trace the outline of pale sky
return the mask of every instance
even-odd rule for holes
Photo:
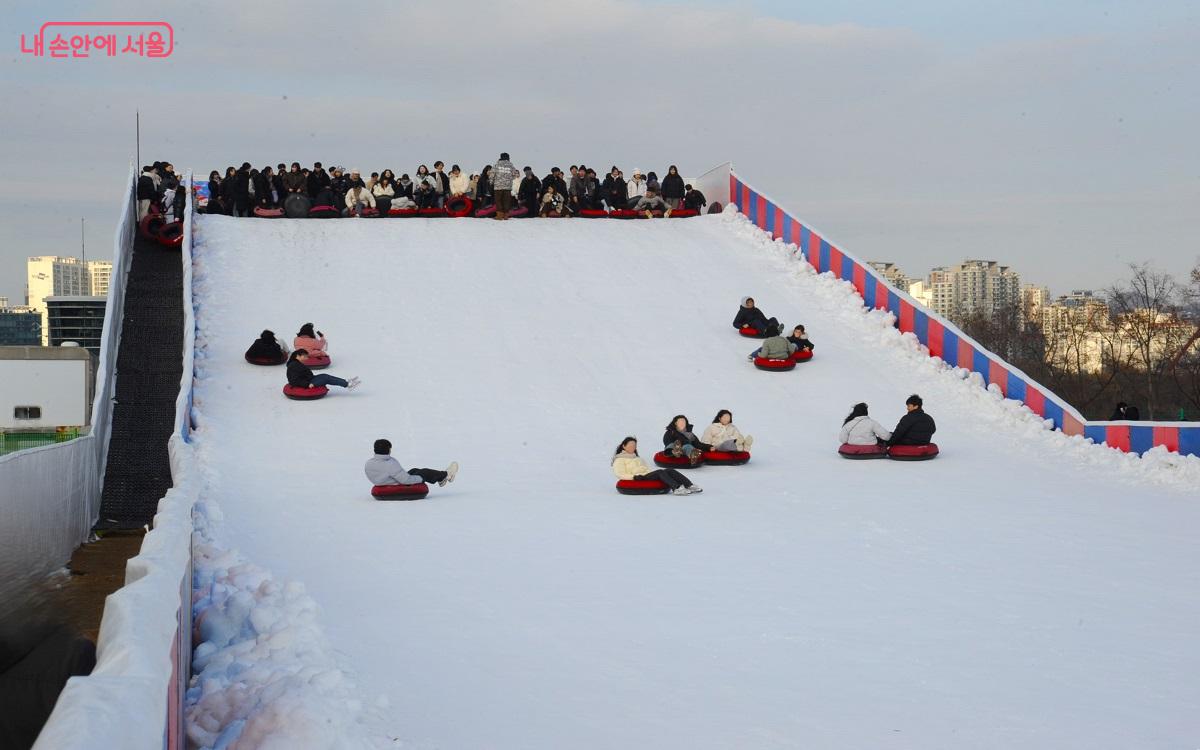
[[[111,257],[116,203],[134,151],[134,109],[142,113],[142,160],[164,159],[202,174],[247,160],[258,166],[293,160],[408,172],[439,158],[474,172],[504,149],[539,172],[576,163],[659,171],[674,163],[690,175],[731,159],[743,177],[863,260],[892,260],[914,276],[968,258],[996,259],[1055,292],[1109,286],[1134,262],[1150,260],[1164,270],[1183,275],[1200,257],[1200,4],[1191,3],[1043,2],[689,2],[526,0],[517,2],[255,3],[217,1],[183,5],[102,1],[10,6],[0,122],[8,178],[0,182],[0,295],[21,303],[27,255],[79,253],[79,217],[87,218],[88,258]],[[20,39],[46,20],[165,20],[176,28],[176,52],[168,60],[131,57],[55,60],[20,54]]]

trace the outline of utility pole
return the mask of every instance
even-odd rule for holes
[[[86,287],[87,294],[91,295],[91,276],[87,266],[86,255],[85,224],[85,218],[81,216],[81,259]]]
[[[140,175],[141,166],[142,166],[140,158],[140,111],[135,109],[135,122],[136,144],[136,163],[135,170]]]

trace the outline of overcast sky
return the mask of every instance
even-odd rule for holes
[[[253,3],[210,0],[173,9],[168,3],[95,2],[23,3],[9,10],[0,122],[8,178],[0,181],[0,296],[22,301],[27,255],[79,253],[79,217],[87,217],[88,258],[111,257],[116,204],[134,152],[134,110],[141,110],[143,162],[162,158],[199,173],[248,160],[258,166],[293,160],[408,172],[440,158],[474,172],[504,149],[539,172],[573,163],[663,171],[673,162],[690,175],[731,159],[742,176],[860,258],[895,261],[913,275],[967,258],[996,259],[1055,291],[1106,286],[1123,275],[1127,263],[1147,260],[1181,275],[1200,257],[1200,4],[1193,2],[959,2],[657,2],[626,0],[526,0],[518,2]],[[169,59],[109,58],[55,60],[20,54],[20,38],[48,20],[165,20],[176,29],[176,51]]]

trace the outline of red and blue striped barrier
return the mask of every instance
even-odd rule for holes
[[[1175,452],[1200,456],[1200,424],[1173,422],[1089,422],[1071,406],[1021,371],[977,343],[952,324],[893,287],[870,266],[833,244],[814,229],[791,216],[775,202],[743,181],[731,169],[729,179],[729,200],[754,224],[774,237],[798,246],[800,256],[819,273],[828,272],[853,284],[867,307],[891,311],[901,332],[912,332],[931,354],[944,360],[947,364],[979,373],[986,385],[996,384],[1006,397],[1020,401],[1037,415],[1053,421],[1055,428],[1069,435],[1080,435],[1127,452],[1143,453],[1158,445]]]

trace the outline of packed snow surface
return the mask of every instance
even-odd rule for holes
[[[197,745],[221,747],[592,748],[836,748],[1192,747],[1200,733],[1199,461],[1156,451],[1141,459],[1047,430],[1041,419],[927,355],[882,312],[866,312],[847,284],[808,268],[735,214],[694,219],[649,221],[265,220],[202,216],[197,220],[197,443],[206,478],[196,587],[203,632],[189,709]],[[750,464],[688,472],[706,492],[691,496],[626,497],[616,493],[608,462],[622,436],[634,434],[649,461],[671,416],[684,412],[700,431],[722,407],[756,440]],[[860,399],[890,428],[914,391],[937,422],[941,458],[925,463],[847,462],[834,453],[842,417]],[[307,404],[283,398],[284,369],[247,366],[241,354],[264,327],[288,338],[310,320],[329,337],[333,374],[362,377],[362,387]],[[758,372],[745,359],[755,345],[729,325],[745,294],[789,326],[804,322],[817,349],[814,359],[787,373]],[[407,467],[462,463],[458,481],[418,502],[374,502],[361,468],[380,436]]]

